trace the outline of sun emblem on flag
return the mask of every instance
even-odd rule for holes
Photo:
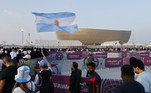
[[[55,20],[55,24],[58,25],[59,25],[59,21],[57,20]]]

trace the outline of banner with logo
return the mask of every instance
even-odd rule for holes
[[[122,80],[114,79],[102,79],[101,86],[101,87],[100,91],[101,89],[100,93],[114,93],[115,88],[120,85],[122,84]]]
[[[123,64],[123,58],[106,58],[105,61],[105,67],[110,67],[108,68],[113,67],[121,67]]]
[[[150,52],[141,52],[139,53],[140,57],[150,57]]]
[[[94,60],[97,61],[99,57],[100,58],[107,58],[107,52],[93,52]]]
[[[151,66],[151,57],[143,57],[142,60],[143,61],[145,66]]]
[[[67,59],[70,60],[77,60],[82,58],[82,52],[75,52],[73,53],[67,53]]]
[[[86,57],[88,53],[89,52],[83,51],[72,51],[70,52],[49,52],[50,55],[48,56],[52,56],[51,57],[53,61],[60,60],[79,60]]]
[[[55,93],[70,93],[69,89],[70,77],[71,76],[59,75],[54,75],[53,73],[52,80],[54,84],[55,89]],[[81,87],[81,93],[88,93],[88,88],[86,87]],[[82,78],[82,82],[86,82],[88,79],[89,78]]]
[[[70,93],[69,89],[69,85],[70,81],[68,80],[70,80],[70,76],[60,75],[53,75],[52,78],[53,84],[54,82],[55,91],[53,92],[58,93]],[[122,83],[122,80],[114,79],[103,79],[101,80],[100,93],[114,93],[114,89]],[[82,86],[81,89],[81,93],[90,93],[88,91],[88,87],[84,86]],[[88,80],[88,78],[82,77],[82,82],[87,82]]]
[[[145,65],[150,66],[151,66],[150,59],[151,61],[151,52],[134,51],[130,52],[132,51],[124,51],[126,52],[120,51],[113,52],[109,51],[111,52],[93,52],[93,56],[96,64],[96,67],[97,69],[102,68],[119,67],[120,67],[125,64],[129,64],[129,59],[132,57],[136,57],[137,59],[141,59],[144,63]],[[47,58],[49,62],[53,61],[66,60],[79,60],[83,61],[83,59],[87,56],[89,52],[85,51],[76,51],[60,52],[61,51],[57,52],[51,51],[48,53],[51,54],[47,56]],[[36,58],[38,59],[33,59],[37,62],[43,59],[41,58]],[[82,65],[83,70],[85,68],[87,68],[85,64],[83,67]],[[37,66],[38,68],[38,65]]]

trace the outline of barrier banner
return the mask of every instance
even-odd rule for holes
[[[137,59],[141,59],[144,63],[145,65],[150,66],[151,64],[150,65],[151,52],[145,51],[147,52],[141,51],[112,51],[114,52],[109,51],[107,52],[94,52],[92,53],[96,64],[96,68],[99,69],[99,68],[112,67],[120,67],[125,64],[129,64],[129,61],[130,57],[136,57]],[[83,61],[83,59],[87,56],[89,52],[87,51],[73,51],[63,52],[61,51],[57,52],[53,51],[49,51],[50,56],[49,54],[47,57],[47,58],[49,62],[53,61],[62,60],[79,60]],[[36,61],[36,62],[42,60],[42,58],[38,58],[33,60]],[[86,68],[86,66],[81,67],[84,68]]]
[[[122,52],[108,52],[107,54],[107,58],[122,58]]]
[[[59,60],[78,60],[86,57],[88,53],[86,51],[82,51],[68,52],[56,52],[52,51],[54,52],[49,52],[50,55],[48,55],[52,57],[50,58],[54,61]]]
[[[130,57],[134,57],[138,59],[141,59],[141,57],[138,52],[134,51],[136,52],[132,52],[128,53],[130,54]]]
[[[63,52],[62,55],[63,53],[63,59],[61,60],[67,60],[67,53]]]
[[[94,60],[97,61],[99,57],[100,58],[107,58],[107,52],[93,52]]]
[[[103,58],[98,58],[96,62],[95,61],[96,65],[96,69],[103,68],[105,68],[105,59]]]
[[[150,52],[141,52],[139,53],[140,57],[150,57]]]
[[[122,80],[114,79],[103,79],[101,85],[101,93],[114,93],[114,89],[118,86],[122,84]]]
[[[63,54],[66,52],[59,52],[53,51],[49,51],[49,55],[50,53],[49,57],[50,55],[53,61],[59,60],[63,60],[64,57],[67,57]]]
[[[53,73],[52,78],[52,80],[54,84],[55,90],[55,92],[53,93],[70,93],[69,88],[70,76],[60,75],[54,75]],[[116,79],[103,79],[101,80],[100,93],[114,93],[114,89],[121,84],[122,84],[122,80]],[[86,87],[81,87],[81,93],[88,93],[88,88]],[[82,77],[82,82],[87,82],[88,80],[88,78]]]
[[[67,60],[77,60],[85,58],[88,54],[88,52],[86,51],[76,51],[74,52],[68,52],[67,55]]]
[[[55,56],[56,60],[62,60],[64,56],[63,55],[61,52],[57,52]]]
[[[123,62],[123,58],[105,58],[107,59],[102,58],[98,58],[96,62],[95,61],[96,67],[96,69],[102,68],[106,68],[107,66],[107,68],[114,67],[121,67],[124,63]],[[127,59],[125,63],[126,65],[128,63]],[[126,62],[127,62],[127,63],[126,63]]]
[[[129,56],[127,51],[123,52],[125,51],[122,51],[122,58],[131,57]]]
[[[123,58],[123,65],[128,64],[130,64],[129,59],[131,58]]]
[[[151,57],[146,57],[142,58],[142,60],[144,63],[144,65],[149,66],[151,66]]]
[[[59,64],[51,64],[53,72],[53,74],[61,74],[62,66]]]
[[[123,58],[106,58],[105,61],[105,67],[121,67],[123,64]]]
[[[82,58],[82,52],[78,51],[80,52],[67,53],[67,59],[70,60],[77,60]]]
[[[82,53],[82,59],[86,57],[89,53],[90,52],[84,51]]]
[[[52,78],[52,80],[54,84],[55,90],[55,92],[53,93],[70,93],[69,89],[70,77],[71,76],[59,75],[54,75],[53,73]],[[88,93],[88,88],[86,87],[81,87],[81,93]],[[89,79],[86,78],[82,78],[82,82],[85,82]]]

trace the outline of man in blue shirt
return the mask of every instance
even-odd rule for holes
[[[89,79],[87,83],[83,83],[89,87],[89,93],[100,93],[100,91],[101,79],[97,72],[95,72],[95,63],[90,62],[90,63],[87,64],[88,68],[89,78],[88,76]]]
[[[144,88],[140,83],[134,80],[134,74],[133,67],[129,65],[124,65],[123,67],[122,65],[121,71],[121,75],[123,82],[124,83],[120,85],[115,89],[114,93],[145,93]]]

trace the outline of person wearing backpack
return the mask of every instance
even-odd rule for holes
[[[47,61],[46,57],[43,57],[44,60],[42,60],[38,62],[40,70],[42,71],[38,72],[40,73],[36,75],[35,80],[36,81],[34,81],[37,87],[39,88],[40,92],[41,93],[54,93],[54,86],[52,80],[51,81],[52,73],[51,64]]]
[[[16,76],[15,77],[16,83],[13,89],[12,93],[35,93],[35,85],[33,81],[29,81],[31,80],[31,76],[29,75],[30,69],[28,66],[23,66],[25,65],[22,66],[17,69],[18,71],[16,72],[18,72]],[[20,85],[19,86],[19,87],[16,86]]]

